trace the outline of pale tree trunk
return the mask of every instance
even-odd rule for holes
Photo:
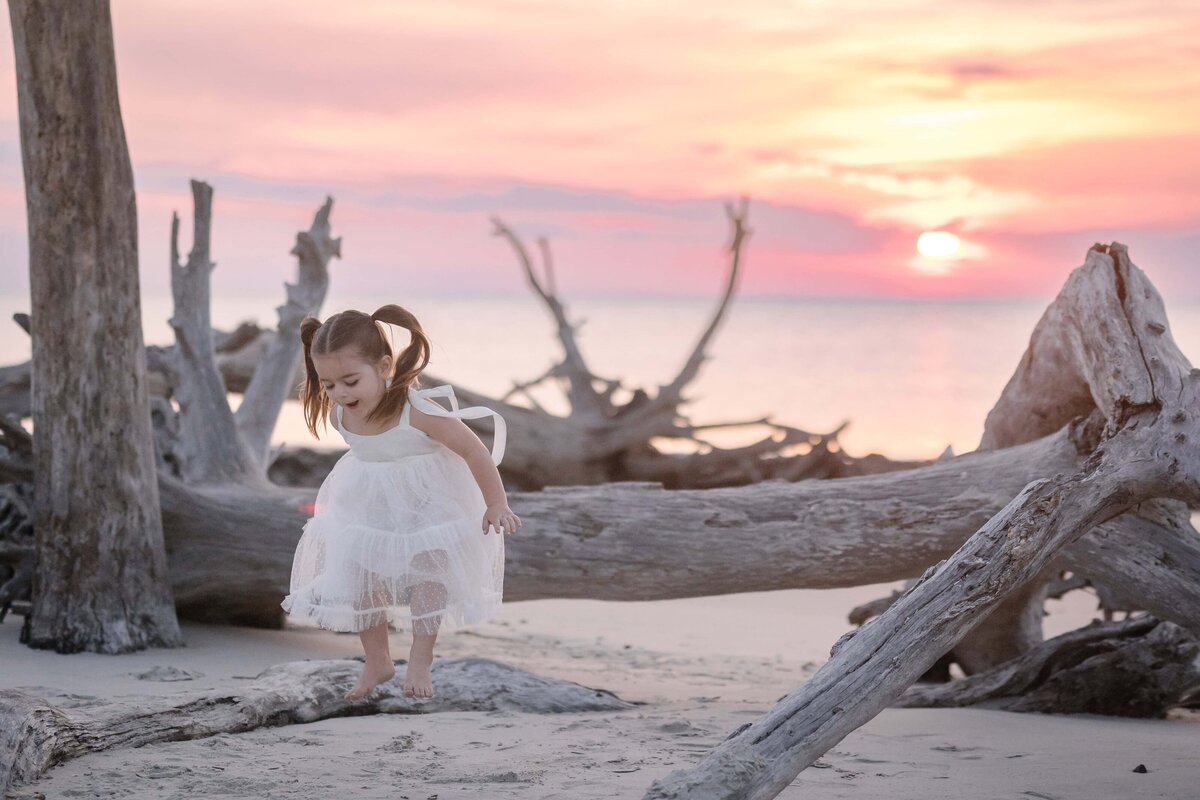
[[[182,644],[168,579],[149,411],[139,298],[136,215],[132,172],[120,114],[109,5],[103,1],[60,2],[10,0],[27,205],[32,309],[35,524],[35,561],[29,645],[63,652],[92,651],[111,653]]]

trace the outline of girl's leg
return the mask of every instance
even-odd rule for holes
[[[434,647],[442,615],[431,615],[446,608],[447,592],[443,583],[428,581],[415,585],[412,590],[410,607],[414,617],[413,639],[406,674],[404,694],[409,697],[427,698],[433,696],[431,673]]]
[[[380,612],[380,622],[359,632],[365,656],[365,665],[356,686],[344,694],[344,700],[353,701],[363,698],[377,685],[393,678],[396,672],[389,651],[388,624],[385,612]],[[371,607],[378,607],[384,603],[386,593],[381,588],[369,593]]]

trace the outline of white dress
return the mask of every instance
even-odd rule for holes
[[[415,633],[432,633],[446,627],[480,622],[499,611],[503,592],[504,535],[492,528],[485,534],[481,526],[487,504],[465,460],[408,422],[412,406],[428,414],[469,419],[492,415],[496,422],[491,457],[499,465],[504,453],[506,426],[501,415],[483,406],[460,409],[450,385],[424,389],[411,388],[398,425],[379,434],[361,436],[341,427],[342,406],[335,404],[331,418],[350,448],[336,463],[318,490],[313,516],[306,523],[296,549],[288,595],[280,604],[291,615],[312,618],[320,627],[340,631],[358,631],[407,616]],[[451,412],[430,399],[438,396],[450,398]]]

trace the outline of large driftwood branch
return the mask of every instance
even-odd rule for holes
[[[1033,481],[946,562],[928,570],[904,596],[874,621],[840,639],[829,660],[810,681],[786,697],[762,719],[735,732],[693,769],[675,773],[651,787],[647,798],[772,798],[782,791],[798,773],[839,741],[897,699],[927,669],[1005,597],[1049,568],[1057,552],[1095,527],[1140,504],[1163,496],[1200,507],[1200,370],[1193,369],[1169,335],[1161,300],[1142,272],[1131,264],[1124,246],[1093,247],[1084,266],[1073,273],[1054,305],[1082,310],[1074,319],[1090,393],[1107,419],[1103,439],[1078,472]]]
[[[804,685],[788,695],[763,717],[736,731],[692,769],[675,772],[651,786],[645,798],[689,798],[697,800],[763,800],[774,797],[795,779],[796,775],[848,735],[891,704],[947,651],[1006,593],[1041,572],[1058,546],[1120,510],[1110,499],[1120,485],[1108,469],[1103,473],[1080,474],[1067,481],[1035,481],[987,524],[948,561],[930,569],[914,587],[882,615],[838,642],[827,663]],[[1088,509],[1083,513],[1071,513],[1076,506]]]
[[[1080,713],[1160,718],[1200,689],[1200,643],[1196,636],[1173,624],[1144,616],[1117,622],[1095,623],[1044,642],[1022,655],[994,669],[943,685],[921,685],[910,687],[894,705],[901,707],[952,707],[975,706],[1019,712]]]
[[[174,311],[169,323],[174,331],[176,346],[163,358],[151,361],[169,370],[174,396],[179,404],[179,436],[175,444],[184,479],[192,483],[208,483],[253,481],[261,472],[253,456],[236,432],[234,416],[229,407],[225,388],[213,358],[213,339],[210,318],[210,274],[214,266],[210,257],[212,190],[207,183],[191,180],[194,208],[193,244],[186,265],[180,262],[178,239],[180,221],[177,213],[172,216],[170,269]]]
[[[191,181],[196,208],[194,242],[186,267],[178,262],[178,216],[173,217],[171,274],[175,308],[171,323],[176,335],[176,347],[168,350],[151,350],[150,361],[168,368],[171,389],[180,403],[179,432],[174,444],[184,481],[194,484],[246,483],[265,486],[271,436],[283,402],[296,391],[300,351],[298,328],[304,316],[317,313],[328,289],[328,261],[340,253],[340,240],[330,237],[329,219],[332,197],[318,211],[309,231],[299,233],[292,253],[298,257],[298,283],[285,285],[286,302],[278,308],[279,322],[274,336],[265,342],[244,389],[244,398],[236,414],[229,409],[226,386],[219,371],[210,319],[210,246],[212,189],[206,183]],[[231,336],[246,345],[250,340],[243,330]]]
[[[279,318],[276,333],[245,391],[242,403],[236,413],[238,429],[260,464],[267,463],[271,439],[283,402],[295,393],[298,382],[294,379],[301,362],[300,323],[305,316],[316,314],[324,302],[328,287],[328,263],[334,257],[340,257],[341,238],[331,238],[329,218],[333,200],[329,196],[317,213],[309,231],[299,233],[292,254],[298,257],[298,283],[285,285],[287,302],[277,308]]]
[[[531,713],[546,713],[625,710],[634,706],[611,693],[562,680],[545,678],[489,659],[470,657],[435,661],[431,672],[438,692],[430,699],[405,698],[402,689],[406,665],[397,663],[397,676],[362,701],[348,702],[342,698],[362,669],[357,660],[302,661],[280,664],[263,671],[252,682],[228,691],[145,698],[136,704],[108,703],[86,708],[60,708],[39,697],[15,690],[0,691],[0,792],[38,779],[52,766],[90,753],[162,742],[192,740],[216,735],[346,716],[504,710]]]
[[[725,425],[757,424],[770,429],[769,436],[749,446],[730,449],[714,448],[696,434],[713,426],[694,426],[679,410],[687,401],[682,392],[697,376],[713,336],[726,315],[737,286],[746,240],[751,233],[746,226],[748,203],[744,198],[738,206],[727,204],[726,209],[732,230],[726,286],[714,313],[675,379],[661,386],[654,398],[637,388],[622,406],[612,402],[621,381],[601,378],[591,373],[576,339],[576,327],[569,322],[562,302],[553,289],[549,246],[540,239],[547,279],[538,280],[530,253],[514,231],[494,217],[495,233],[509,242],[533,291],[554,317],[565,358],[534,381],[518,382],[502,400],[553,377],[566,378],[570,412],[563,418],[548,415],[538,405],[533,420],[536,426],[553,425],[557,432],[549,447],[534,449],[539,472],[514,474],[510,466],[505,474],[525,487],[632,480],[660,482],[670,488],[710,488],[771,479],[798,480],[810,477],[838,477],[910,467],[915,464],[895,464],[879,457],[855,460],[832,446],[839,432],[812,434],[766,420]],[[656,437],[691,440],[700,450],[694,454],[665,454],[651,444]],[[797,452],[797,444],[807,445],[807,451]]]
[[[1039,442],[1001,452],[968,456],[917,470],[836,481],[768,482],[735,489],[673,492],[638,484],[564,488],[510,496],[525,521],[521,534],[507,541],[506,600],[558,597],[639,600],[792,588],[826,588],[892,581],[914,575],[951,553],[1033,475],[1073,471],[1079,459],[1077,447],[1066,431]],[[277,489],[271,494],[231,487],[202,494],[164,478],[161,483],[172,577],[180,613],[186,617],[264,625],[278,624],[278,600],[286,593],[293,550],[314,491]],[[1200,539],[1191,528],[1184,508],[1169,514],[1152,505],[1112,521],[1089,533],[1063,554],[1060,567],[1107,577],[1143,607],[1200,633]]]
[[[1107,280],[1099,286],[1087,286],[1082,272],[1072,277],[1077,287],[1067,286],[1038,322],[1015,371],[988,415],[978,451],[1000,449],[1028,442],[1059,429],[1071,419],[1098,409],[1111,424],[1121,424],[1117,415],[1147,402],[1150,396],[1136,374],[1142,363],[1131,360],[1137,354],[1137,344],[1128,334],[1123,281],[1118,270],[1115,291],[1108,291]],[[1045,582],[1027,586],[998,605],[989,618],[971,630],[956,647],[953,656],[968,675],[1002,664],[1041,643]],[[1096,374],[1098,370],[1114,370],[1118,373],[1105,380]]]

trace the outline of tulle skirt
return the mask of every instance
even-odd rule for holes
[[[445,447],[432,452],[384,461],[359,460],[351,449],[335,465],[318,491],[314,515],[307,521],[295,553],[289,593],[281,604],[290,615],[311,618],[319,627],[339,631],[360,631],[384,622],[408,621],[413,632],[426,634],[483,621],[499,612],[503,592],[504,534],[482,531],[485,501],[465,461]]]

